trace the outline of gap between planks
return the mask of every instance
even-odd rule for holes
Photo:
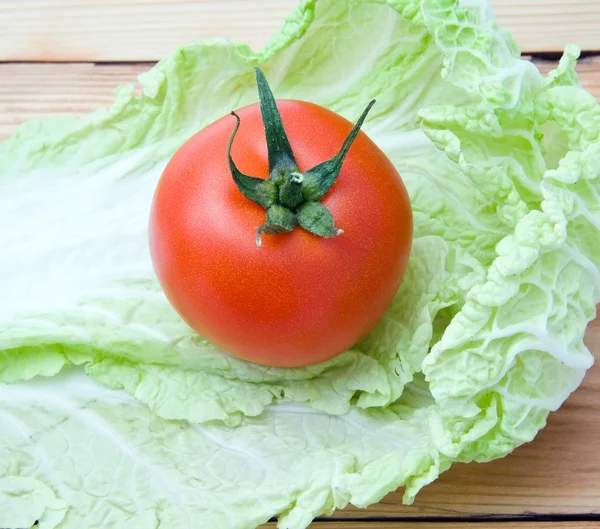
[[[361,522],[347,522],[341,521],[319,522],[314,522],[309,525],[308,529],[598,529],[600,526],[599,522],[499,522],[493,521],[476,523],[468,522],[413,522],[409,520],[398,522],[370,522],[365,520]],[[276,529],[277,525],[273,522],[261,526],[257,529]]]
[[[462,517],[454,519],[440,517],[402,518],[383,518],[355,519],[318,518],[313,521],[309,528],[324,527],[347,527],[353,529],[361,527],[373,528],[390,527],[434,527],[441,529],[454,527],[467,528],[488,527],[492,526],[499,529],[517,527],[535,528],[540,527],[577,527],[600,526],[600,514],[593,515],[558,516],[538,515],[506,516],[502,517],[494,516]],[[274,519],[263,525],[256,529],[275,529],[278,520]]]

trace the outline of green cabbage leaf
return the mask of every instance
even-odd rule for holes
[[[536,435],[548,417],[576,389],[594,360],[582,340],[600,297],[600,106],[579,84],[574,70],[579,50],[568,46],[558,68],[545,79],[495,21],[486,0],[304,0],[262,52],[228,41],[201,42],[179,49],[140,77],[141,97],[132,85],[118,88],[114,104],[82,118],[64,117],[29,121],[0,146],[0,443],[0,527],[30,527],[37,519],[43,529],[194,527],[252,529],[276,515],[281,529],[304,529],[316,517],[351,503],[363,508],[403,485],[406,503],[454,462],[487,461],[504,456]],[[147,247],[147,221],[153,190],[169,158],[188,137],[230,110],[257,101],[253,67],[263,69],[277,97],[311,100],[355,121],[368,99],[378,99],[363,129],[397,166],[412,199],[416,235],[406,276],[390,308],[374,330],[350,350],[324,364],[298,369],[272,369],[233,358],[193,332],[171,308],[154,277]]]

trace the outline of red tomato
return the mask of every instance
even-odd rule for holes
[[[189,139],[172,158],[159,181],[152,206],[150,222],[150,248],[155,269],[166,296],[184,320],[202,336],[233,355],[260,364],[281,367],[303,366],[325,361],[350,348],[372,329],[387,309],[399,286],[408,260],[412,236],[412,214],[408,194],[394,166],[366,134],[360,132],[348,152],[336,182],[321,201],[343,233],[333,238],[319,237],[298,226],[288,233],[264,235],[261,249],[256,245],[256,229],[265,222],[265,209],[243,196],[234,182],[227,158],[228,142],[237,119],[226,115]],[[277,104],[299,169],[304,171],[336,155],[353,124],[330,110],[304,101],[279,100]],[[266,138],[258,102],[238,111],[242,123],[233,143],[232,156],[243,173],[266,179],[269,170]]]

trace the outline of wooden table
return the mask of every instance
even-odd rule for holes
[[[0,140],[10,134],[27,118],[62,113],[82,114],[111,103],[114,86],[129,82],[178,45],[214,36],[246,41],[258,50],[295,6],[297,0],[103,0],[1,0],[0,13]],[[350,508],[312,524],[313,529],[481,529],[493,526],[499,529],[585,529],[600,528],[600,366],[592,367],[579,390],[554,414],[535,441],[516,450],[510,457],[487,464],[456,465],[420,494],[412,507],[401,506],[401,492],[393,493],[366,511]],[[578,68],[583,85],[600,99],[600,0],[493,0],[500,23],[510,30],[526,54],[545,72],[554,67],[565,43],[577,42],[586,53]],[[598,359],[600,355],[600,319],[590,325],[586,342]]]

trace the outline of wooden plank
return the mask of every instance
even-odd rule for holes
[[[240,0],[3,0],[0,4],[0,61],[153,61],[170,54],[176,47],[213,37],[226,38],[248,43],[255,49],[261,49],[298,4],[297,0],[255,0],[251,2]],[[600,50],[600,38],[595,30],[600,19],[600,2],[593,0],[490,0],[497,13],[498,22],[510,31],[525,52],[556,52],[572,41],[586,50]]]
[[[498,23],[507,29],[519,45],[524,53],[532,53],[562,51],[567,44],[573,43],[579,45],[583,50],[596,51],[600,50],[600,39],[597,29],[600,18],[600,2],[596,0],[490,0],[495,9]]]
[[[455,466],[422,492],[413,506],[401,506],[401,491],[389,495],[380,503],[366,510],[349,508],[335,514],[335,518],[441,516],[453,517],[485,514],[556,513],[600,513],[600,438],[600,365],[591,369],[582,385],[558,412],[551,415],[548,425],[532,443],[518,449],[510,456],[502,460],[483,465],[476,464]],[[117,85],[134,81],[136,76],[149,68],[150,64],[111,65],[74,64],[1,64],[0,70],[0,137],[15,131],[19,122],[35,115],[48,116],[55,113],[83,114],[112,101],[112,91]],[[582,61],[579,68],[583,83],[600,99],[600,58]],[[600,319],[591,325],[587,337],[588,346],[600,357]],[[556,63],[543,63],[539,65],[544,71],[554,67]],[[332,522],[327,522],[327,528],[333,529]]]
[[[101,65],[90,63],[62,64],[22,64],[0,63],[0,141],[15,132],[18,125],[27,120],[36,117],[43,118],[58,114],[84,115],[91,112],[101,106],[110,106],[114,99],[113,93],[117,86],[135,82],[138,75],[152,67],[152,63],[145,63],[117,65]]]
[[[576,69],[582,86],[599,100],[600,100],[600,56],[590,57],[579,60]],[[557,63],[555,61],[541,60],[535,60],[534,62],[543,75],[547,75],[552,69],[556,68]]]
[[[18,125],[28,119],[35,117],[46,117],[56,114],[66,114],[83,115],[92,111],[101,106],[109,106],[113,100],[113,92],[117,86],[128,83],[135,83],[137,76],[151,67],[152,63],[121,64],[123,65],[82,63],[68,64],[24,64],[0,63],[0,140],[15,132]],[[600,56],[581,60],[577,68],[583,86],[600,100]],[[544,74],[556,66],[556,62],[548,61],[536,61],[536,64]]]

